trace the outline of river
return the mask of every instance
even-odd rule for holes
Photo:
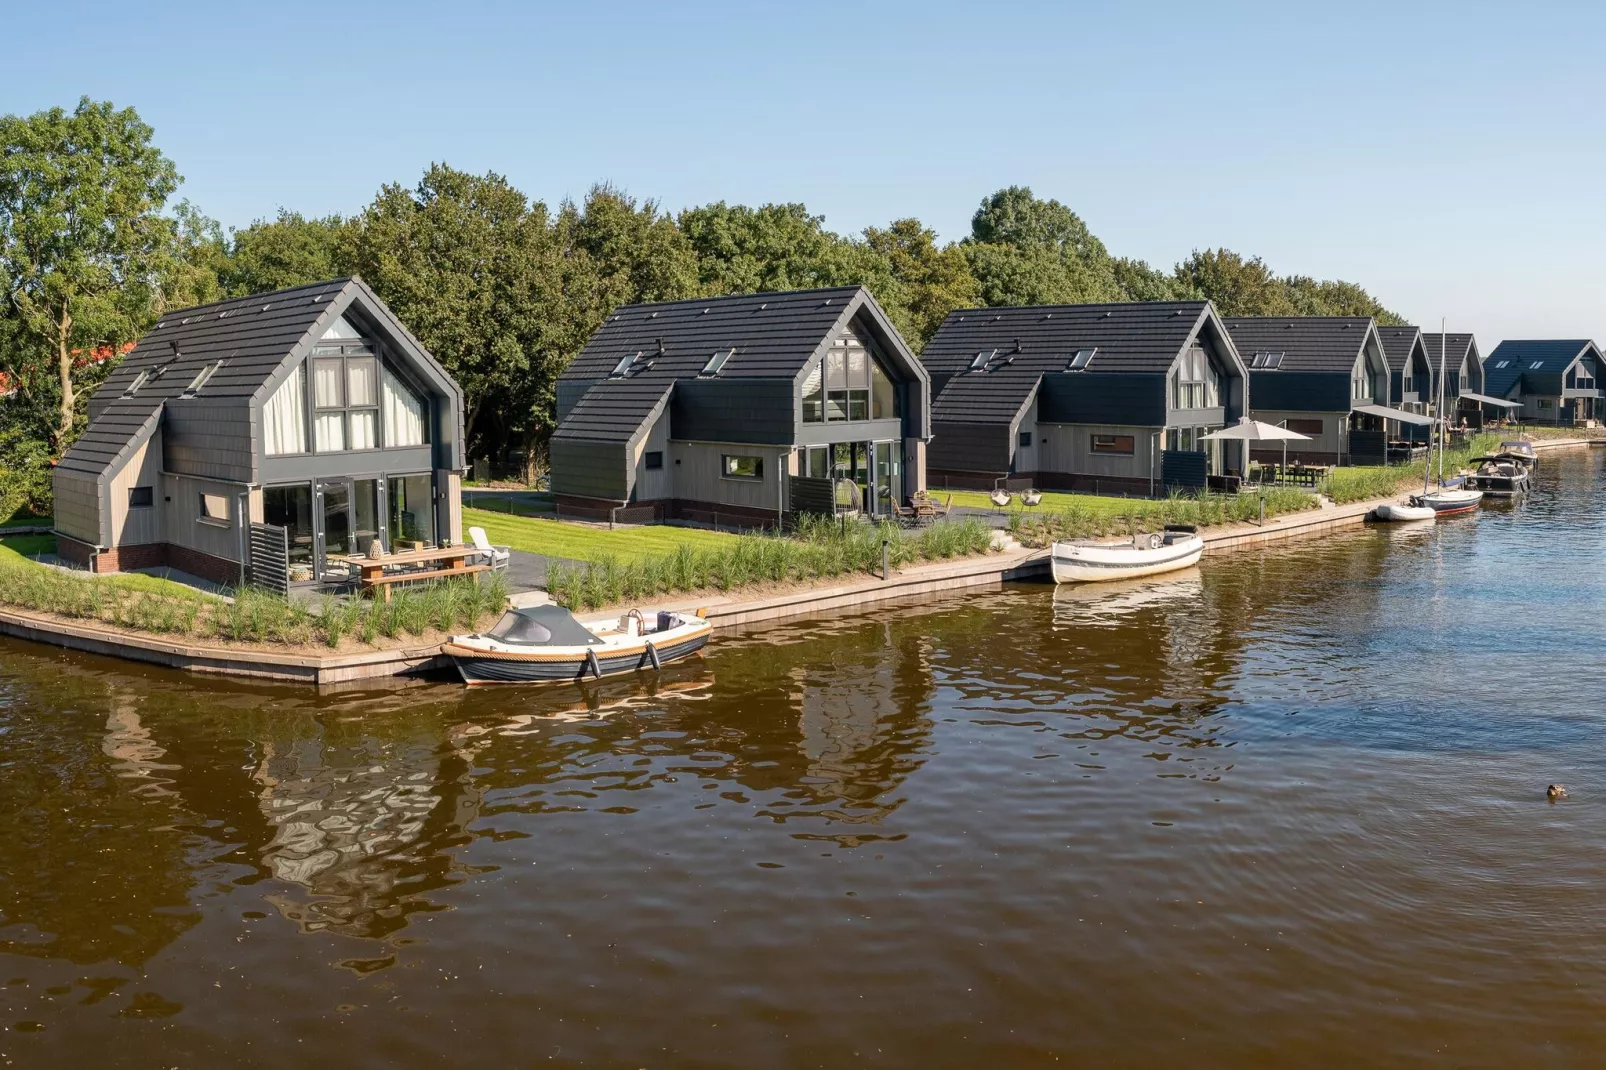
[[[0,639],[0,1061],[17,1066],[860,1066],[1597,1066],[1606,1060],[1606,688],[1601,607],[1606,606],[1606,450],[1547,454],[1531,500],[1417,530],[1363,530],[1218,558],[1171,582],[1095,591],[1031,585],[725,637],[656,683],[485,691],[417,681],[329,693],[222,682]],[[1548,783],[1567,783],[1570,798],[1547,802]]]

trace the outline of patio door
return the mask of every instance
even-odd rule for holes
[[[323,580],[345,580],[352,574],[347,560],[352,552],[351,491],[349,481],[321,481],[317,484],[316,501],[317,532],[315,541],[317,553],[317,576]]]

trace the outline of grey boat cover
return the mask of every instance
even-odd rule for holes
[[[604,646],[603,641],[576,620],[569,611],[560,606],[549,604],[535,607],[513,609],[507,612],[486,635],[503,643],[534,646]]]

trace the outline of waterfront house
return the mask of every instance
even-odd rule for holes
[[[1484,394],[1484,379],[1482,359],[1474,336],[1469,333],[1452,333],[1442,334],[1425,332],[1422,337],[1429,365],[1433,375],[1432,387],[1436,397],[1441,361],[1445,371],[1444,396],[1446,400],[1446,411],[1452,421],[1465,418],[1472,426],[1481,426],[1485,403],[1491,404],[1491,410],[1499,408],[1498,400]]]
[[[1202,435],[1237,421],[1246,411],[1246,371],[1223,324],[1208,301],[966,309],[950,313],[921,355],[932,380],[934,395],[928,476],[933,486],[990,487],[1002,479],[1049,489],[1108,490],[1147,493],[1165,486],[1202,486],[1208,476],[1243,470],[1240,444],[1203,441]]]
[[[1484,361],[1485,394],[1520,405],[1510,412],[1523,421],[1565,425],[1580,424],[1603,417],[1602,352],[1592,340],[1504,340]]]
[[[252,523],[281,527],[292,580],[345,579],[348,555],[385,545],[460,541],[460,479],[463,467],[463,395],[455,382],[362,281],[349,277],[168,313],[140,341],[89,400],[90,426],[59,462],[53,477],[58,550],[63,559],[103,572],[165,564],[219,583],[236,584],[249,579]]]
[[[1310,437],[1310,442],[1289,442],[1288,458],[1316,464],[1385,463],[1388,438],[1396,432],[1402,411],[1388,406],[1391,369],[1377,328],[1371,317],[1238,317],[1225,319],[1227,329],[1250,372],[1251,415],[1255,420],[1278,425]],[[1254,459],[1269,462],[1281,460],[1282,446],[1269,444],[1254,451]]]
[[[557,425],[550,447],[551,485],[561,514],[641,520],[677,518],[748,525],[772,523],[788,513],[846,508],[882,516],[924,486],[930,395],[926,372],[866,288],[853,286],[780,293],[765,293],[626,306],[609,316],[557,382]]]
[[[1390,389],[1388,405],[1414,413],[1432,413],[1435,402],[1435,383],[1420,329],[1413,326],[1381,326],[1376,329],[1390,367]]]

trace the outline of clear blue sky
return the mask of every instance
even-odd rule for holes
[[[981,197],[1017,182],[1073,206],[1114,252],[1169,266],[1197,247],[1225,246],[1264,257],[1278,271],[1355,280],[1419,324],[1477,330],[1485,353],[1503,336],[1606,336],[1606,207],[1602,179],[1606,139],[1606,5],[1566,4],[1263,4],[1034,5],[926,3],[441,5],[399,1],[388,4],[169,5],[154,15],[122,2],[19,4],[10,12],[0,111],[25,113],[87,95],[137,107],[186,178],[182,194],[231,227],[289,207],[309,214],[357,211],[384,182],[412,184],[431,161],[505,174],[530,196],[554,203],[604,179],[672,209],[710,201],[801,201],[842,233],[913,214],[947,238],[961,238]]]

